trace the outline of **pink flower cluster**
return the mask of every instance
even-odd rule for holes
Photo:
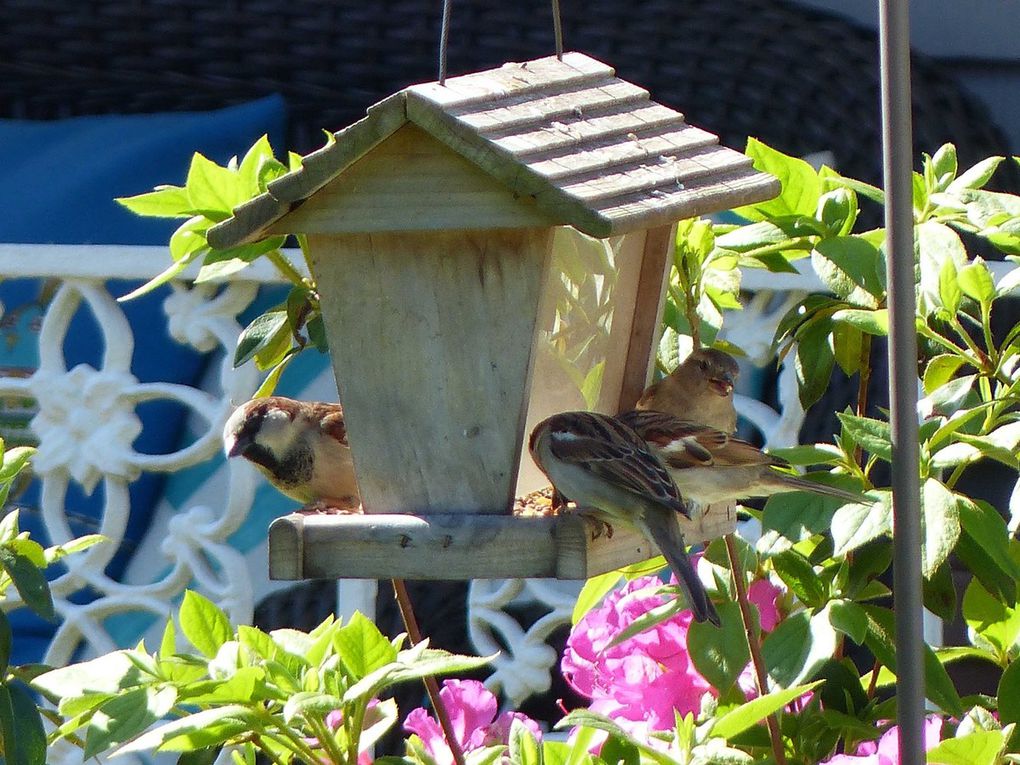
[[[484,747],[507,743],[511,726],[515,719],[521,720],[536,738],[541,740],[541,730],[536,722],[519,712],[505,712],[497,717],[497,699],[481,682],[473,680],[445,680],[439,694],[449,714],[457,743],[465,753]],[[426,750],[438,765],[453,765],[454,759],[439,723],[423,708],[419,707],[409,713],[404,723],[404,730],[419,735]]]
[[[686,610],[614,646],[612,641],[634,621],[673,596],[656,594],[663,584],[657,577],[642,577],[631,581],[607,595],[599,607],[588,612],[571,632],[561,664],[564,677],[577,692],[591,699],[590,709],[607,716],[632,729],[666,730],[674,727],[674,713],[698,712],[704,693],[715,693],[710,684],[696,669],[687,651],[687,635],[692,619],[690,611]],[[779,619],[775,600],[782,591],[767,581],[759,580],[749,587],[749,599],[758,609],[763,630],[772,630]]]
[[[864,742],[859,746],[855,755],[840,754],[827,760],[821,765],[899,765],[899,755],[898,726],[893,726],[876,742],[872,741]],[[930,716],[925,720],[924,733],[924,746],[926,752],[939,744],[943,719],[936,716]]]

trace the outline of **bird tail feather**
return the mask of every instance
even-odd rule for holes
[[[706,620],[717,626],[721,626],[720,618],[686,552],[684,539],[674,511],[664,508],[660,511],[644,513],[644,531],[658,547],[673,571],[684,593],[695,620],[701,622]]]
[[[870,504],[874,501],[859,493],[849,491],[817,482],[811,481],[788,475],[783,475],[782,482],[785,490],[801,490],[838,498],[853,503],[861,503]]]

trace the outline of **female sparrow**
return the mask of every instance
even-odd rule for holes
[[[871,502],[867,498],[851,492],[788,475],[774,469],[789,466],[785,460],[766,453],[749,443],[714,428],[697,424],[663,412],[649,411],[630,411],[617,417],[641,437],[666,467],[683,497],[702,506],[718,502],[733,501],[791,491],[807,491],[839,498],[849,502]]]
[[[272,485],[287,496],[302,502],[346,509],[357,507],[359,495],[341,405],[332,403],[299,401],[285,397],[273,396],[250,400],[236,409],[227,420],[223,434],[225,452],[228,458],[240,456],[253,463],[267,478]]]
[[[731,434],[736,430],[737,416],[733,400],[734,385],[739,372],[736,361],[724,352],[709,348],[702,348],[694,351],[670,374],[645,390],[635,406],[639,410],[652,410],[692,419]]]
[[[665,468],[633,430],[613,417],[590,412],[575,411],[553,415],[535,426],[529,441],[529,450],[538,467],[547,475],[556,490],[579,505],[593,509],[602,519],[611,522],[623,521],[635,527],[658,547],[677,576],[695,619],[720,625],[719,617],[685,551],[685,545],[677,514],[690,517],[688,508]]]

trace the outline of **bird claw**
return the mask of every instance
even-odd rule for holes
[[[323,499],[316,500],[305,505],[297,511],[302,514],[317,515],[357,514],[362,512],[358,498],[349,496],[336,499],[327,500]]]
[[[585,514],[585,520],[592,526],[591,537],[593,542],[604,535],[608,539],[612,539],[614,532],[614,527],[608,522],[599,517],[587,514]]]

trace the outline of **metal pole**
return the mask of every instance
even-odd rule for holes
[[[894,508],[894,598],[900,765],[922,765],[925,761],[923,734],[925,691],[923,656],[923,621],[921,557],[921,513],[919,479],[917,403],[917,342],[915,326],[914,230],[911,182],[913,148],[911,126],[909,11],[907,0],[879,0],[884,181],[886,192],[887,269],[890,317],[889,355],[892,446],[892,484]]]

